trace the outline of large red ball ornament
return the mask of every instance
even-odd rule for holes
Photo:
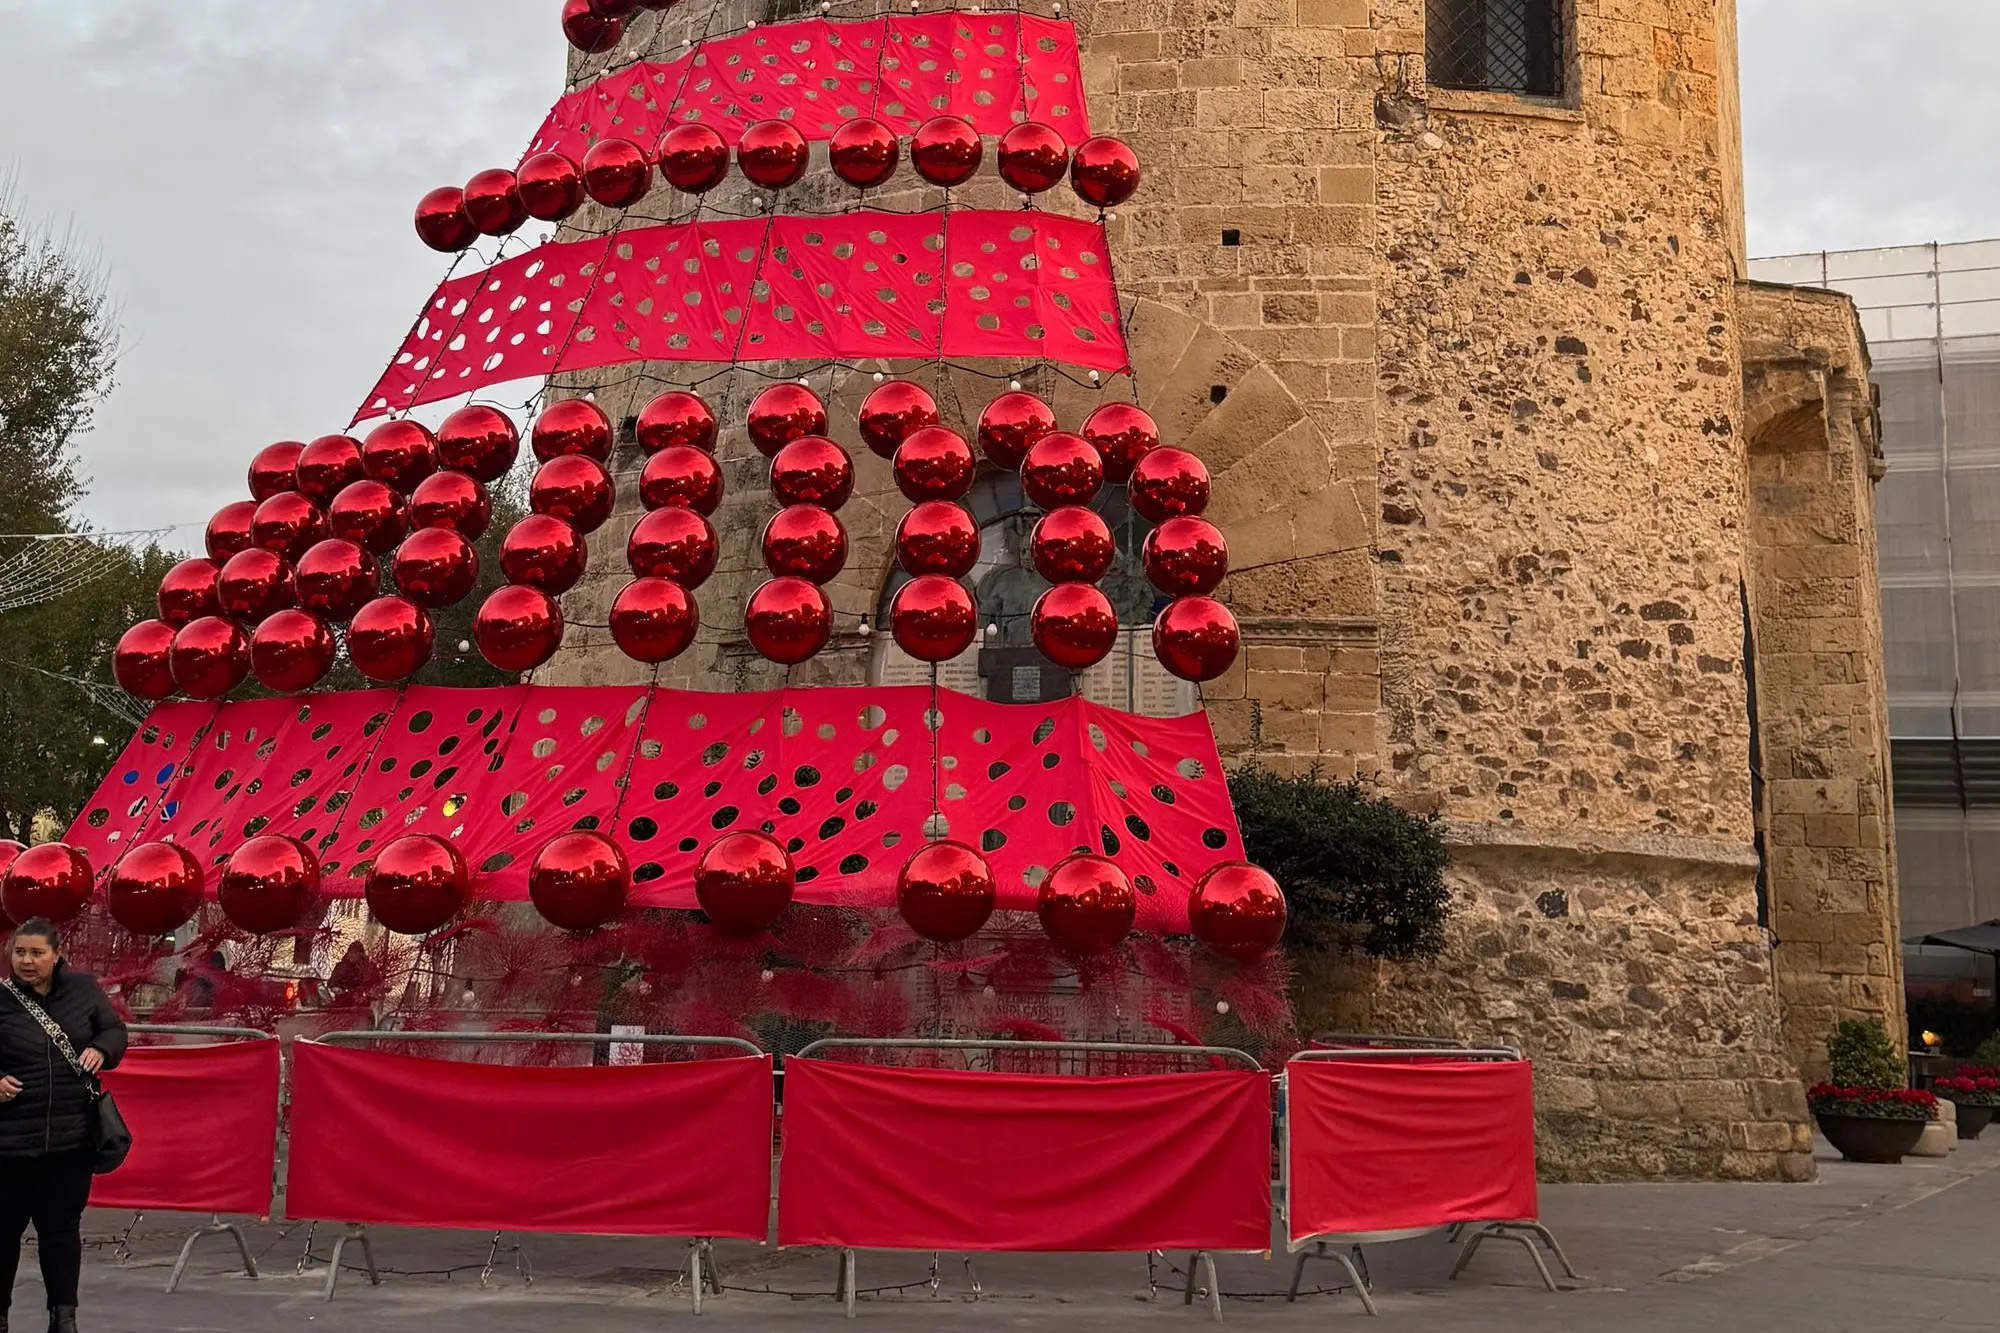
[[[821,586],[836,577],[845,566],[848,553],[847,533],[837,517],[822,506],[796,503],[774,515],[762,534],[761,547],[765,565],[776,576],[801,578]]]
[[[205,530],[204,545],[210,559],[219,565],[241,551],[251,547],[251,525],[259,502],[252,500],[241,500],[226,505],[211,518]]]
[[[122,689],[136,697],[150,701],[159,701],[171,696],[177,688],[172,672],[170,656],[176,633],[175,627],[162,620],[145,620],[134,625],[122,635],[113,652],[113,675]]]
[[[1234,663],[1240,648],[1240,630],[1232,613],[1218,601],[1200,595],[1178,598],[1161,612],[1154,624],[1153,641],[1156,657],[1172,675],[1195,682],[1205,682],[1221,676]]]
[[[187,849],[173,842],[152,842],[132,848],[114,866],[107,879],[106,904],[113,919],[134,934],[151,937],[170,934],[193,919],[202,904],[204,876],[201,862]]]
[[[463,206],[466,214],[478,231],[489,236],[505,236],[517,231],[529,218],[515,172],[502,168],[489,168],[474,175],[463,188]]]
[[[197,558],[179,562],[163,577],[156,599],[161,619],[177,628],[203,616],[220,614],[218,595],[219,566],[213,560]]]
[[[835,133],[829,145],[829,164],[836,175],[847,184],[863,189],[881,185],[895,173],[901,151],[896,134],[880,121],[869,117],[860,117],[846,122]]]
[[[439,461],[436,438],[428,428],[417,422],[405,419],[385,423],[371,432],[362,445],[362,463],[366,476],[381,482],[402,495],[409,495],[420,483],[438,470]]]
[[[415,211],[414,222],[418,236],[427,247],[443,253],[457,253],[471,246],[478,236],[478,230],[466,210],[463,189],[453,186],[435,188],[422,197]]]
[[[673,188],[689,194],[702,194],[716,187],[726,178],[730,154],[726,143],[718,132],[707,125],[685,123],[665,133],[657,145],[656,156],[661,174]]]
[[[544,152],[528,158],[518,170],[517,183],[522,205],[530,216],[543,221],[562,221],[573,215],[586,199],[580,165],[564,153]]]
[[[1070,170],[1070,180],[1075,193],[1087,203],[1100,208],[1115,207],[1129,199],[1137,190],[1141,177],[1140,163],[1137,155],[1126,143],[1114,138],[1099,136],[1086,140],[1076,151]]]
[[[1111,530],[1097,513],[1081,505],[1070,505],[1051,510],[1036,524],[1031,540],[1031,554],[1034,565],[1044,578],[1055,584],[1073,582],[1096,583],[1110,568],[1117,552]]]
[[[623,35],[624,20],[598,12],[590,0],[565,0],[562,15],[562,28],[566,38],[572,46],[588,54],[600,54],[614,49]]]
[[[292,566],[281,556],[260,548],[253,548],[233,557],[224,565],[217,578],[217,598],[222,614],[252,626],[277,611],[293,605]]]
[[[1288,908],[1282,889],[1269,873],[1245,861],[1215,865],[1200,878],[1189,900],[1190,927],[1194,937],[1219,955],[1240,961],[1250,961],[1268,952],[1280,942],[1287,924]]]
[[[483,534],[491,520],[491,503],[482,484],[468,475],[458,472],[438,472],[422,481],[410,495],[408,507],[409,525],[414,530],[438,527],[450,528],[473,541]]]
[[[982,412],[976,432],[981,449],[989,460],[1004,470],[1018,470],[1032,446],[1057,429],[1057,419],[1048,404],[1032,394],[1013,390],[996,398]]]
[[[529,883],[531,899],[544,919],[561,930],[590,931],[610,923],[623,911],[630,883],[630,866],[622,850],[612,840],[594,831],[574,831],[557,837],[543,847],[530,866]]]
[[[360,546],[377,554],[387,553],[402,541],[409,531],[409,510],[401,496],[385,483],[369,478],[346,485],[334,498],[328,512],[328,527],[334,537]]]
[[[940,419],[935,399],[931,393],[915,383],[904,380],[892,380],[875,388],[864,401],[859,411],[859,428],[865,442],[880,457],[892,459],[905,438],[914,431],[937,425]]]
[[[1059,431],[1043,437],[1030,448],[1020,467],[1023,492],[1035,503],[1046,510],[1068,505],[1087,505],[1101,488],[1104,480],[1104,467],[1096,448],[1081,436]]]
[[[243,682],[250,670],[249,638],[235,622],[221,617],[204,617],[188,624],[176,633],[169,655],[171,673],[178,689],[192,698],[206,700],[221,699]]]
[[[1152,417],[1133,403],[1112,402],[1099,407],[1086,419],[1079,433],[1097,448],[1104,463],[1106,479],[1115,484],[1122,484],[1128,481],[1138,460],[1161,445],[1159,430]]]
[[[1117,947],[1130,932],[1137,915],[1137,897],[1129,879],[1117,864],[1101,856],[1081,854],[1068,857],[1050,870],[1039,891],[1038,914],[1046,934],[1064,953],[1087,957],[1105,953]]]
[[[1061,583],[1043,594],[1032,611],[1030,627],[1034,643],[1047,659],[1068,670],[1082,671],[1102,660],[1115,646],[1119,630],[1118,618],[1106,595],[1092,583]]]
[[[1069,167],[1069,149],[1061,134],[1046,124],[1030,121],[1013,126],[998,142],[998,159],[1000,175],[1009,185],[1027,195],[1048,190],[1061,181]]]
[[[716,446],[718,423],[713,411],[699,395],[685,390],[672,390],[652,398],[638,415],[635,430],[638,441],[644,450],[651,453],[675,446],[686,446],[713,453]]]
[[[251,495],[258,503],[297,488],[296,466],[305,446],[302,442],[285,441],[272,444],[259,451],[253,458],[248,470],[247,480]]]
[[[638,0],[588,0],[592,11],[606,17],[625,18],[635,13],[639,7]]]
[[[853,461],[841,446],[822,436],[806,436],[785,445],[773,459],[770,478],[772,494],[781,505],[816,505],[836,512],[851,496],[855,478]]]
[[[261,835],[247,840],[229,857],[218,880],[217,901],[230,921],[252,934],[265,935],[300,928],[308,919],[320,889],[320,869],[317,857],[302,841],[284,835]]]
[[[890,620],[893,639],[904,652],[923,662],[941,662],[956,658],[972,646],[978,631],[976,608],[971,594],[960,581],[941,575],[922,575],[901,586],[892,602]]]
[[[451,843],[434,835],[410,834],[395,838],[379,850],[365,880],[365,894],[372,917],[392,933],[415,936],[427,934],[447,924],[462,911],[470,897],[471,875],[463,857]]]
[[[578,454],[603,462],[610,458],[614,443],[614,432],[608,415],[595,402],[577,397],[550,404],[536,419],[531,432],[531,447],[535,457],[545,462],[559,456]]]
[[[523,672],[533,670],[550,660],[561,646],[566,622],[553,598],[537,588],[513,583],[494,590],[481,605],[473,621],[473,640],[486,661],[502,672]]]
[[[325,513],[303,494],[291,491],[274,496],[260,504],[252,520],[251,534],[254,547],[295,559],[312,545],[329,535]]]
[[[688,589],[698,588],[715,570],[719,549],[715,531],[701,514],[686,508],[667,508],[649,512],[635,525],[627,544],[628,565],[640,576],[672,579]]]
[[[737,938],[755,938],[771,927],[790,904],[795,890],[795,870],[788,852],[773,839],[760,833],[738,832],[721,837],[704,852],[694,873],[697,902],[720,933]]]
[[[0,909],[17,923],[40,917],[61,924],[79,915],[91,899],[94,875],[86,854],[64,843],[46,843],[18,852],[6,869],[4,880],[0,880]]]
[[[576,585],[586,570],[588,554],[584,538],[566,521],[551,515],[531,514],[521,519],[505,534],[498,557],[503,574],[510,583],[532,587],[551,595],[560,595]]]
[[[747,414],[747,428],[752,444],[767,457],[774,457],[786,444],[809,435],[826,435],[829,424],[826,408],[819,396],[807,387],[793,382],[782,382],[765,389],[752,401]]]
[[[1198,515],[1205,510],[1212,492],[1207,468],[1192,454],[1177,448],[1159,448],[1150,451],[1137,461],[1128,484],[1130,502],[1134,510],[1151,522],[1160,523],[1179,515]]]
[[[913,167],[924,180],[933,185],[948,187],[963,183],[978,170],[983,154],[983,144],[977,131],[969,122],[954,116],[945,115],[932,118],[919,126],[912,137],[910,156]]]
[[[347,621],[379,593],[380,569],[368,551],[354,542],[337,538],[318,543],[302,556],[292,572],[292,588],[298,607],[335,621]]]
[[[437,430],[437,438],[440,462],[443,467],[465,473],[484,483],[491,483],[506,475],[519,453],[519,431],[507,415],[495,408],[484,405],[472,405],[450,414]]]
[[[652,178],[652,165],[643,148],[623,138],[610,138],[599,141],[587,151],[581,165],[584,188],[591,198],[600,204],[613,208],[628,208],[644,199],[650,189]]]
[[[752,594],[745,612],[746,637],[761,655],[779,664],[792,665],[812,657],[831,639],[832,609],[821,588],[803,579],[782,577],[768,580]]]
[[[688,508],[704,515],[712,515],[723,497],[724,479],[720,466],[713,454],[690,446],[676,445],[661,450],[648,459],[640,478],[641,502],[649,509],[676,507]]]
[[[693,596],[677,582],[661,578],[640,578],[626,586],[615,600],[608,620],[613,639],[625,655],[641,663],[656,664],[676,657],[691,645],[699,628],[699,612]]]
[[[423,608],[434,609],[453,605],[469,594],[478,581],[480,566],[477,551],[464,536],[448,528],[425,528],[414,533],[397,549],[391,570],[396,584],[402,595]]]
[[[1141,558],[1149,579],[1158,590],[1173,596],[1208,594],[1218,587],[1228,572],[1228,547],[1222,533],[1205,519],[1189,516],[1171,517],[1147,535]]]
[[[315,439],[301,452],[295,467],[298,491],[317,504],[326,505],[348,485],[363,478],[364,472],[360,442],[343,435],[327,435]]]
[[[927,501],[914,506],[899,523],[895,541],[899,565],[912,575],[939,574],[954,579],[966,577],[978,562],[981,540],[978,524],[963,506],[946,501]]]
[[[897,883],[897,905],[900,915],[916,934],[935,943],[953,943],[973,936],[986,924],[996,906],[997,888],[995,877],[985,858],[968,845],[947,841],[930,844],[916,852],[899,872]]]
[[[775,190],[795,184],[804,174],[810,162],[808,145],[799,131],[787,122],[776,120],[765,120],[750,124],[743,132],[736,149],[737,163],[744,176],[758,186]]]
[[[302,691],[318,684],[332,667],[336,651],[335,637],[322,619],[311,612],[294,608],[278,611],[261,623],[253,634],[250,647],[252,670],[260,684],[281,695]]]
[[[430,617],[417,605],[403,597],[385,596],[371,601],[355,614],[347,634],[347,653],[358,671],[372,680],[385,684],[404,680],[421,668],[431,655],[435,632]]]
[[[976,470],[976,462],[969,445],[958,433],[942,426],[930,426],[911,432],[897,449],[893,461],[894,476],[899,490],[914,503],[929,500],[958,500],[969,492]]]
[[[561,518],[583,533],[594,531],[608,519],[615,506],[615,485],[603,465],[586,455],[570,454],[553,458],[540,467],[530,485],[530,507],[533,512]]]

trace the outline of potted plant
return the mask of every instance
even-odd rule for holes
[[[1967,1066],[1951,1076],[1935,1080],[1932,1087],[1936,1094],[1954,1103],[1957,1117],[1957,1137],[1962,1140],[1976,1139],[1992,1120],[2000,1105],[2000,1069]]]
[[[1843,1019],[1828,1040],[1831,1080],[1809,1089],[1808,1102],[1823,1135],[1849,1161],[1894,1164],[1916,1146],[1937,1109],[1933,1094],[1908,1088],[1906,1066],[1879,1020]]]

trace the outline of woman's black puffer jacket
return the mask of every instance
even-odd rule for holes
[[[35,1019],[13,995],[0,988],[0,1076],[13,1077],[24,1086],[20,1095],[0,1105],[0,1158],[37,1157],[80,1150],[90,1145],[90,1092]],[[16,979],[13,989],[54,1018],[79,1056],[87,1045],[103,1053],[105,1069],[114,1068],[126,1052],[126,1028],[95,978],[58,964],[49,993],[44,997]]]

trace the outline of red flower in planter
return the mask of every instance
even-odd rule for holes
[[[1880,1119],[1927,1120],[1936,1117],[1937,1098],[1930,1092],[1912,1089],[1895,1089],[1847,1087],[1821,1083],[1808,1090],[1808,1103],[1816,1115]]]

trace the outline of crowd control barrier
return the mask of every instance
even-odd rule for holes
[[[1213,1252],[1269,1250],[1271,1076],[1248,1054],[1232,1048],[1149,1044],[856,1038],[815,1041],[787,1060],[778,1217],[780,1246],[827,1245],[841,1249],[840,1291],[848,1318],[855,1317],[855,1251],[860,1248],[943,1251],[1193,1251],[1184,1301],[1192,1303],[1197,1267],[1205,1269],[1212,1313],[1222,1317]],[[1214,1057],[1245,1068],[1115,1076],[1020,1074],[874,1065],[812,1058],[823,1052],[863,1049]]]
[[[346,1224],[335,1244],[324,1295],[332,1300],[348,1243],[358,1242],[372,1283],[380,1281],[366,1227],[373,1225],[693,1238],[695,1312],[707,1284],[701,1268],[713,1237],[763,1240],[768,1229],[772,1125],[772,1060],[741,1038],[644,1035],[389,1031],[336,1033],[294,1045],[287,1215]],[[413,1042],[614,1044],[735,1049],[741,1057],[620,1066],[520,1067],[447,1060],[359,1049],[364,1044]]]

